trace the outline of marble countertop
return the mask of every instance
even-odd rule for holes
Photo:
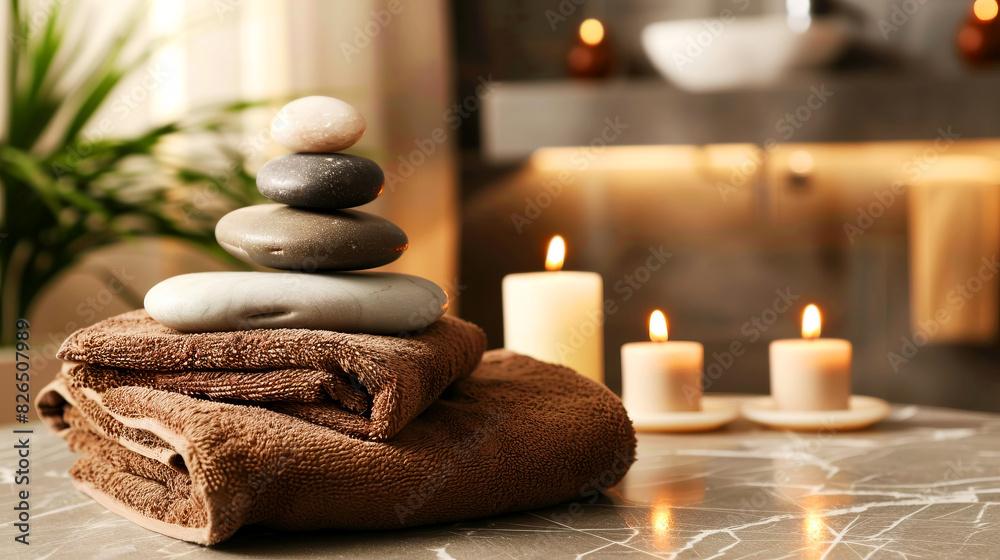
[[[31,445],[31,548],[13,542],[15,439],[12,430],[23,426],[5,426],[0,459],[0,558],[135,558],[154,559],[183,557],[444,559],[491,558],[618,558],[624,554],[683,559],[886,559],[890,558],[975,559],[1000,558],[1000,415],[910,406],[895,406],[889,419],[864,432],[805,434],[764,430],[741,420],[721,431],[689,435],[640,434],[638,460],[624,481],[602,497],[524,513],[389,532],[346,533],[340,532],[280,533],[246,527],[224,544],[208,548],[168,538],[137,526],[109,512],[72,488],[67,472],[74,459],[63,442],[36,423]]]

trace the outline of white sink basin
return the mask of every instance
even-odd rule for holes
[[[682,20],[654,23],[644,27],[641,38],[645,51],[658,71],[678,87],[689,91],[700,92],[749,87],[761,87],[774,83],[794,68],[813,67],[827,63],[843,51],[852,35],[852,26],[840,18],[814,18],[805,30],[798,32],[791,30],[784,15],[768,16],[730,18],[728,23],[721,20]]]

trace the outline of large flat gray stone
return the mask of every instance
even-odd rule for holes
[[[262,328],[300,328],[376,334],[396,334],[422,329],[440,318],[448,308],[448,297],[442,289],[429,280],[411,275],[392,273],[343,273],[321,274],[251,272],[204,272],[176,276],[160,282],[147,292],[144,303],[147,312],[160,323],[183,332],[209,332],[244,330]]]

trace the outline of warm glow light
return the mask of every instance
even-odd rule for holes
[[[804,150],[797,150],[789,155],[788,164],[789,168],[794,174],[801,175],[806,175],[812,172],[814,167],[814,161],[810,153]]]
[[[657,548],[663,550],[671,548],[671,543],[670,534],[672,527],[672,514],[670,504],[656,503],[650,513],[650,519],[653,530],[654,544]]]
[[[802,521],[802,535],[804,539],[805,548],[800,551],[799,557],[813,560],[817,560],[823,557],[823,552],[828,549],[828,542],[827,527],[821,512],[807,509],[806,514]]]
[[[614,170],[619,171],[656,170],[689,170],[700,162],[699,157],[707,153],[699,147],[687,146],[662,146],[658,145],[644,146],[622,145],[624,146],[608,146],[601,149],[600,157],[594,158],[587,156],[589,148],[573,147],[554,147],[540,148],[535,151],[530,161],[535,169],[542,172],[569,170],[575,172],[581,172],[580,158],[582,153],[587,159],[586,171]],[[747,160],[746,154],[740,154],[741,158],[734,162],[736,166]]]
[[[603,40],[605,33],[604,26],[599,20],[591,18],[586,20],[580,25],[579,32],[580,39],[587,45],[594,46],[598,44]]]
[[[976,0],[973,7],[974,15],[980,20],[985,22],[990,21],[997,17],[1000,6],[998,6],[997,0]]]
[[[553,237],[549,244],[545,264],[546,271],[558,271],[562,269],[564,263],[566,251],[566,246],[563,238],[557,235]]]
[[[822,517],[810,512],[806,517],[804,524],[804,532],[810,544],[815,544],[820,542],[823,537],[825,525]]]
[[[803,313],[802,322],[802,337],[808,339],[814,339],[819,337],[821,332],[821,316],[818,307],[814,304],[809,304]]]
[[[665,316],[661,310],[655,310],[651,315],[649,321],[649,337],[652,342],[664,342],[668,340],[668,326]]]

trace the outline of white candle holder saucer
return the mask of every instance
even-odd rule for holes
[[[848,408],[843,410],[801,411],[779,410],[771,397],[759,397],[744,402],[742,406],[742,415],[752,421],[770,428],[799,431],[846,431],[866,428],[886,418],[890,412],[890,406],[885,400],[869,396],[853,395],[849,398]]]
[[[739,417],[740,413],[739,404],[730,399],[707,396],[703,396],[701,400],[701,411],[686,411],[637,414],[629,413],[634,427],[638,432],[700,432],[718,429],[728,424]]]

